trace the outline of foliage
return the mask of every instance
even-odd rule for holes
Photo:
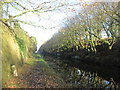
[[[107,2],[105,3],[94,3],[87,5],[83,6],[82,10],[74,17],[68,18],[66,20],[65,27],[60,30],[58,34],[53,36],[48,42],[41,47],[41,49],[43,49],[48,52],[54,52],[67,51],[71,51],[72,48],[72,51],[77,51],[80,49],[86,49],[89,51],[97,52],[96,51],[96,47],[97,45],[101,45],[102,43],[103,42],[109,45],[109,49],[111,49],[116,40],[120,37],[119,24],[119,7],[119,3]],[[105,36],[105,37],[103,36],[104,34]],[[108,39],[105,39],[106,38]]]
[[[33,45],[37,45],[33,43],[37,43],[35,42],[35,38],[33,39],[32,39],[28,36],[26,32],[21,29],[19,24],[16,24],[15,28],[14,30],[9,28],[8,29],[8,25],[7,27],[6,24],[0,22],[0,29],[2,33],[2,38],[0,38],[2,41],[2,50],[1,48],[2,56],[2,66],[3,70],[2,74],[4,77],[2,79],[3,83],[4,83],[12,77],[13,77],[11,73],[11,68],[10,68],[12,64],[16,65],[17,69],[18,69],[25,63],[28,61],[28,64],[32,64],[33,55],[32,54],[34,53],[36,46],[32,46]],[[32,50],[31,53],[30,51],[29,53],[30,46]],[[31,57],[31,58],[30,60],[28,55],[32,56]],[[29,60],[26,59],[28,58]]]
[[[20,38],[19,39],[16,35],[16,39],[17,41],[21,52],[23,52],[26,57],[27,52],[26,49],[26,43],[24,39]]]
[[[25,63],[32,66],[33,64],[34,66],[35,61],[34,63],[35,59],[36,58],[29,58],[29,60]]]
[[[2,38],[0,38],[2,41],[2,50],[1,48],[2,55],[1,59],[2,63],[2,68],[3,72],[2,70],[2,76],[5,76],[2,78],[2,82],[4,83],[9,79],[10,79],[12,75],[11,74],[11,68],[10,68],[12,64],[15,64],[17,67],[18,69],[21,65],[21,59],[18,45],[16,40],[15,39],[14,34],[10,32],[10,30],[7,26],[2,23],[0,23],[0,29],[2,33]]]

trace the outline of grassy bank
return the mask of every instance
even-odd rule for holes
[[[3,85],[14,76],[12,72],[13,72],[11,68],[14,65],[15,66],[17,70],[21,68],[28,60],[29,62],[29,59],[33,57],[34,56],[32,56],[36,49],[37,45],[36,41],[34,37],[29,37],[27,33],[24,31],[22,29],[18,23],[15,24],[14,29],[9,26],[6,24],[0,21],[0,30],[2,34],[2,38],[1,36],[0,38],[2,41],[2,49],[0,50],[1,54],[1,59],[0,59],[2,63],[2,76],[5,76],[3,77],[2,77],[2,81]]]
[[[52,87],[56,88],[65,87],[65,83],[60,76],[60,75],[57,74],[49,65],[40,55],[35,55],[35,54],[32,56],[36,56],[28,59],[30,60],[24,64],[23,67],[18,70],[19,77],[18,75],[18,77],[14,77],[9,80],[4,86],[4,87],[15,88],[46,88],[44,87],[48,88]],[[38,58],[34,58],[36,57],[40,57]]]

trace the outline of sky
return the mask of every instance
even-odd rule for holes
[[[90,2],[90,0],[44,0],[45,1],[41,0],[15,0],[17,1],[21,4],[25,6],[30,9],[31,9],[31,4],[28,4],[31,3],[35,3],[35,5],[33,4],[32,7],[36,7],[35,6],[36,5],[43,2],[48,2],[50,1],[50,3],[48,3],[40,5],[41,7],[45,9],[51,7],[55,7],[63,4],[67,4],[65,6],[57,8],[56,10],[52,11],[45,12],[41,13],[38,15],[32,13],[28,13],[21,16],[16,19],[18,19],[23,21],[30,22],[33,24],[37,25],[40,27],[35,27],[30,25],[24,24],[21,23],[21,27],[27,32],[28,32],[29,36],[33,36],[36,37],[37,41],[37,50],[39,49],[41,45],[51,38],[55,33],[57,33],[60,28],[64,26],[65,21],[67,17],[72,17],[76,15],[78,11],[79,13],[81,9],[81,5],[80,4],[78,5],[74,5],[80,2],[81,4],[85,2]],[[20,13],[23,11],[20,11],[16,10],[11,7],[8,8],[10,8],[8,13],[9,13],[14,16],[15,15]],[[28,3],[28,2],[26,1],[31,1]],[[70,6],[67,5],[72,5]]]
[[[27,31],[30,36],[35,36],[37,40],[37,46],[38,50],[39,48],[43,43],[51,38],[54,33],[57,33],[58,29],[59,31],[60,25],[59,26],[60,21],[64,18],[64,16],[61,12],[61,14],[56,13],[52,13],[51,12],[47,13],[41,14],[41,19],[39,21],[35,20],[35,17],[33,16],[26,18],[28,19],[36,21],[37,24],[42,26],[44,27],[36,27],[28,25],[21,25],[24,30]]]
[[[25,29],[26,33],[27,31],[29,35],[32,36],[36,37],[37,41],[37,50],[39,49],[41,45],[51,38],[54,34],[58,32],[58,30],[62,27],[63,23],[65,20],[65,18],[73,16],[77,13],[70,10],[66,10],[66,8],[73,8],[77,10],[79,8],[75,6],[70,7],[70,6],[68,7],[64,7],[54,11],[45,12],[40,14],[40,16],[35,15],[31,13],[27,13],[29,14],[24,15],[19,19],[24,20],[28,22],[34,22],[34,24],[39,25],[40,25],[40,27],[36,27],[28,25],[22,24],[21,25],[24,31]],[[73,4],[79,2],[76,0],[71,0],[67,3],[71,3]],[[60,1],[63,2],[61,1],[65,2],[64,1],[66,2],[66,0],[62,0]],[[59,1],[61,0],[59,0],[57,0]]]
[[[36,37],[37,41],[37,50],[39,49],[41,45],[51,38],[55,33],[57,33],[60,28],[63,27],[64,23],[66,23],[65,21],[67,17],[74,17],[79,11],[80,13],[81,7],[82,9],[81,4],[83,4],[85,2],[89,3],[91,1],[89,0],[43,0],[45,1],[41,0],[27,0],[30,1],[33,3],[48,2],[50,1],[51,3],[44,4],[40,6],[44,8],[44,9],[46,8],[59,6],[61,4],[66,4],[65,6],[55,9],[57,10],[45,12],[41,13],[40,14],[39,16],[32,13],[28,13],[24,15],[21,18],[20,16],[20,20],[21,20],[25,21],[24,20],[28,22],[34,22],[32,23],[38,25],[41,27],[34,27],[29,25],[21,24],[21,25],[23,29],[23,30],[27,31],[30,36],[32,36]],[[26,7],[32,8],[29,5]],[[25,0],[23,0],[23,2],[26,3]],[[75,5],[79,3],[80,3],[79,5]],[[91,0],[94,1],[96,0]],[[67,6],[70,5],[72,6]],[[34,8],[34,5],[33,6]]]
[[[61,22],[63,22],[64,18],[68,16],[64,13],[50,12],[45,13],[41,14],[40,18],[41,16],[40,20],[37,21],[37,20],[35,20],[35,19],[34,15],[30,17],[26,18],[27,21],[32,20],[36,21],[37,22],[35,23],[39,25],[42,27],[36,27],[28,25],[21,25],[23,29],[24,30],[28,32],[29,36],[35,36],[37,40],[37,48],[38,50],[40,46],[45,42],[51,38],[54,34],[58,32],[58,31],[61,27]],[[27,20],[28,18],[29,20]]]
[[[41,0],[6,0],[4,1],[10,2],[15,1],[20,2],[18,3],[22,5],[26,8],[32,9],[33,6],[34,8],[40,4],[42,5],[39,6],[43,8],[42,12],[38,15],[32,13],[28,13],[14,19],[19,19],[19,20],[31,23],[40,27],[35,27],[30,25],[24,24],[21,23],[21,27],[27,32],[28,32],[29,36],[33,36],[36,37],[37,41],[37,50],[39,49],[42,44],[51,38],[54,34],[58,32],[59,29],[63,26],[63,22],[65,22],[65,18],[73,16],[77,13],[71,10],[79,9],[79,5],[73,5],[79,2],[79,0],[68,0],[70,1],[66,0],[43,0],[45,1]],[[8,12],[7,13],[13,16],[17,15],[21,13],[22,13],[22,11],[16,10],[16,9],[12,7],[13,6],[9,4],[5,4],[5,5],[4,9]],[[45,9],[50,7],[55,8],[53,7],[60,7],[55,10],[53,11],[44,12]],[[21,9],[21,7],[20,7],[15,3],[12,4],[18,8]],[[44,3],[42,2],[49,2],[51,3],[42,4],[40,3]],[[66,5],[61,7],[58,6],[64,4]],[[8,11],[7,9],[7,5],[9,5]],[[73,6],[68,6],[69,4]],[[7,18],[9,17],[5,17],[3,18]],[[32,2],[32,6],[31,4]]]

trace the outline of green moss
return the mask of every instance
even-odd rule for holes
[[[20,51],[23,52],[24,56],[28,55],[27,54],[26,42],[25,41],[23,38],[18,38],[16,35],[16,39],[18,43]]]
[[[36,58],[41,58],[41,55],[39,54],[34,54],[32,55]]]
[[[31,44],[31,40],[32,40],[27,34],[27,33],[20,28],[19,23],[17,26],[16,24],[15,30],[11,29],[10,29],[4,24],[0,23],[0,29],[2,33],[2,39],[0,36],[0,38],[2,41],[2,51],[1,50],[0,52],[2,52],[2,76],[3,76],[2,79],[2,83],[6,83],[9,79],[12,79],[10,78],[14,76],[11,73],[11,65],[14,64],[15,64],[17,69],[21,68],[23,64],[26,61],[27,64],[32,65],[36,62],[33,62],[36,60],[33,57],[32,52],[30,53],[32,54],[28,54],[31,52],[29,52],[30,47],[31,48],[32,50],[33,51],[35,49],[32,49],[34,46],[33,45],[32,47],[33,43]],[[29,55],[27,54],[31,55],[31,58],[30,58],[27,56]],[[35,38],[33,40],[35,43]],[[4,88],[4,85],[3,86]]]
[[[29,58],[29,60],[25,63],[32,66],[36,63],[35,62],[34,58]]]
[[[30,36],[27,36],[25,31],[23,31],[19,24],[20,23],[15,23],[15,28],[14,33],[15,31],[15,37],[19,46],[20,52],[22,53],[23,51],[24,56],[27,56],[27,45],[28,41],[25,39]]]
[[[17,63],[21,62],[20,59],[20,55],[17,42],[16,41],[14,37],[14,34],[10,32],[10,31],[3,23],[1,26],[0,24],[0,29],[2,32],[2,77],[3,75],[2,80],[3,84],[4,83],[12,77],[11,72],[11,65],[14,64],[17,66],[15,67],[19,67],[19,64]]]
[[[31,40],[35,45],[37,45],[37,41],[35,37],[34,38],[32,35]]]
[[[45,60],[41,58],[40,61],[40,65],[45,69],[46,69],[50,68],[46,61]]]

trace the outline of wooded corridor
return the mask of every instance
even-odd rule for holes
[[[89,89],[93,88],[97,89],[101,89],[120,90],[120,4],[117,0],[113,1],[100,1],[90,0],[92,1],[84,0],[47,0],[43,1],[39,0],[1,0],[0,3],[0,82],[0,89],[12,89],[10,88],[19,89],[29,89],[27,88],[36,89],[64,89],[70,89],[74,90],[79,89]]]

